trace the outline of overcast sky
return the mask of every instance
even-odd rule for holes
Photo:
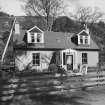
[[[23,10],[21,8],[22,2],[19,1],[21,0],[0,0],[0,5],[3,11],[8,13],[12,15],[12,14],[16,16],[23,15],[25,14]],[[105,12],[105,0],[66,0],[68,1],[67,4],[69,4],[71,8],[70,11],[73,11],[76,7],[81,6],[85,6],[86,8],[86,6],[90,7],[88,6],[95,7],[99,7],[102,12]]]

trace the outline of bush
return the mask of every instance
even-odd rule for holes
[[[54,73],[56,73],[58,69],[56,64],[50,64],[48,68],[48,71]]]

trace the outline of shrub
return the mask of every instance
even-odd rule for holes
[[[57,69],[57,65],[55,64],[50,64],[48,68],[48,71],[54,73],[56,73],[58,68]]]

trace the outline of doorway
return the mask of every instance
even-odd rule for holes
[[[67,70],[73,70],[73,55],[66,55],[66,60]]]

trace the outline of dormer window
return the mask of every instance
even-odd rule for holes
[[[27,38],[28,43],[43,43],[44,41],[44,35],[43,37],[44,33],[44,32],[40,30],[36,25],[35,27],[34,27],[27,31],[28,39]]]
[[[88,44],[88,39],[89,41],[88,37],[89,36],[80,36],[80,44]]]
[[[32,33],[34,32],[30,33],[31,38],[31,42],[34,43],[41,43],[42,36],[41,38],[42,34],[40,33]]]
[[[78,34],[78,44],[83,45],[89,45],[90,43],[90,35],[83,30],[83,31]]]

